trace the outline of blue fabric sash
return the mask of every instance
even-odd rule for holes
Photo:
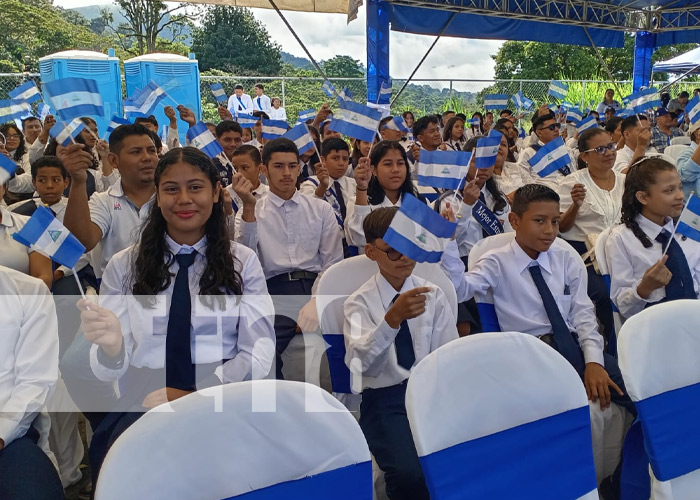
[[[357,464],[325,472],[297,480],[276,484],[271,486],[232,497],[228,497],[222,500],[268,500],[291,499],[318,500],[371,500],[373,491],[372,476],[372,467],[371,460]]]
[[[666,481],[679,477],[700,468],[700,389],[700,383],[666,392],[635,403],[643,429],[645,446],[654,475],[659,480]]]
[[[350,381],[351,377],[350,371],[345,363],[345,357],[346,351],[343,334],[336,335],[332,334],[324,334],[323,338],[328,345],[326,351],[331,378],[332,390],[337,393],[351,394],[351,388]]]
[[[517,498],[521,500],[568,499],[578,498],[596,489],[596,478],[593,464],[592,441],[588,406],[579,408],[454,446],[420,458],[431,497],[444,500]]]
[[[489,235],[501,234],[504,233],[504,229],[499,219],[481,200],[477,200],[472,209],[472,216],[482,227]]]

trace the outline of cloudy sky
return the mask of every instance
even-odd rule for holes
[[[363,6],[357,19],[346,25],[346,15],[285,12],[285,16],[316,60],[328,59],[336,55],[348,55],[366,64],[365,39],[365,10]],[[439,41],[414,78],[434,79],[438,78],[475,79],[491,79],[494,73],[494,64],[490,56],[496,53],[502,41],[472,40],[445,37]],[[390,56],[391,74],[395,79],[408,77],[433,40],[433,37],[392,32],[391,37]],[[275,12],[267,9],[253,9],[255,16],[266,25],[270,36],[283,47],[285,51],[301,57],[306,57],[304,52]],[[87,0],[54,0],[55,5],[70,8],[88,4]],[[473,90],[473,85],[456,85],[457,90]],[[112,3],[109,1],[99,0],[93,3]]]

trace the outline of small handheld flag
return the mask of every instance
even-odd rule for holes
[[[573,107],[569,109],[568,110],[566,118],[567,121],[571,121],[578,122],[582,120],[583,116],[582,112],[580,111],[578,107]]]
[[[269,120],[262,118],[262,138],[268,140],[275,139],[281,137],[286,133],[288,129],[288,125],[286,121],[282,120]]]
[[[298,115],[297,123],[298,122],[306,122],[307,120],[314,119],[316,115],[315,109],[311,108],[309,109],[300,111]]]
[[[481,120],[477,117],[475,118],[473,118],[469,119],[468,124],[471,126],[479,126],[481,122]]]
[[[490,168],[495,165],[498,152],[503,136],[500,132],[492,130],[489,135],[478,139],[476,148],[475,149],[475,168],[480,169]]]
[[[446,220],[426,204],[409,194],[405,194],[402,199],[401,207],[395,215],[383,238],[387,244],[404,255],[418,262],[439,262],[445,247],[456,230],[457,224]]]
[[[548,95],[555,97],[557,99],[565,99],[569,89],[569,85],[561,81],[552,80],[549,87],[548,91]]]
[[[74,118],[85,116],[104,116],[104,110],[102,98],[95,80],[79,78],[65,78],[48,82],[43,84],[44,90],[49,97],[51,104],[61,119],[68,121]]]
[[[114,115],[110,121],[106,130],[108,132],[106,133],[111,133],[118,127],[122,125],[127,125],[132,123],[129,120],[116,115]]]
[[[85,128],[85,124],[79,118],[75,118],[68,122],[59,120],[49,131],[50,136],[57,141],[57,143],[64,147],[73,142],[75,137]]]
[[[387,81],[382,81],[379,92],[377,104],[390,104],[391,97],[392,93],[392,81],[391,80]]]
[[[622,109],[617,112],[616,111],[616,116],[623,118],[626,118],[634,115],[635,114],[632,110],[625,108],[626,109]]]
[[[691,193],[688,201],[677,223],[676,232],[696,241],[700,242],[700,198]]]
[[[560,109],[561,113],[567,113],[569,109],[573,108],[573,104],[567,101],[562,101],[560,104]]]
[[[0,186],[12,178],[18,166],[8,157],[4,155],[0,154]]]
[[[540,178],[546,177],[558,170],[564,175],[568,175],[570,171],[569,165],[572,160],[567,147],[560,136],[541,147],[533,157],[527,161]]]
[[[353,96],[353,94],[351,90],[347,87],[346,86],[343,90],[338,93],[338,95],[337,99],[339,102],[346,101],[351,101]]]
[[[300,123],[285,133],[282,137],[286,138],[294,142],[298,149],[300,155],[301,155],[315,147],[314,141],[309,131],[308,126],[304,123]]]
[[[695,124],[700,118],[700,94],[698,94],[686,104],[685,111],[691,124]]]
[[[407,126],[402,116],[394,116],[392,120],[388,121],[384,126],[384,128],[405,133],[411,132]]]
[[[462,151],[445,151],[437,150],[433,151],[421,150],[420,157],[417,167],[419,185],[448,189],[457,189],[466,175],[466,169],[471,158],[471,153]]]
[[[647,89],[641,90],[628,96],[629,103],[627,107],[635,113],[643,113],[651,108],[662,107],[659,91],[655,88],[652,87]]]
[[[211,158],[213,158],[224,152],[223,149],[212,133],[209,130],[204,122],[199,122],[188,129],[186,136],[192,146],[202,151]]]
[[[332,97],[337,93],[334,86],[332,85],[330,81],[326,80],[323,84],[321,89],[328,97]]]
[[[21,230],[12,235],[15,240],[22,244],[45,254],[59,264],[72,269],[85,251],[85,248],[74,235],[70,233],[56,217],[45,206],[38,206],[37,209]]]
[[[597,121],[593,115],[591,115],[585,119],[581,120],[577,125],[577,131],[579,135],[585,131],[591,128],[597,128],[598,124]]]
[[[524,96],[521,90],[511,97],[514,103],[515,103],[517,108],[521,110],[528,110],[534,105],[534,101]]]
[[[228,98],[222,84],[220,83],[214,83],[209,86],[216,99],[220,103],[226,103],[228,100]]]
[[[340,107],[342,111],[342,115],[338,118],[334,117],[328,126],[329,129],[353,138],[369,142],[373,142],[382,115],[380,111],[376,110],[364,105],[350,101],[340,102]]]
[[[485,94],[484,97],[484,108],[487,110],[501,110],[507,108],[508,98],[508,94]]]
[[[126,99],[124,104],[125,116],[128,118],[133,118],[151,115],[157,106],[167,95],[163,89],[155,83],[151,81],[144,88],[133,95],[130,99]]]
[[[29,104],[42,99],[40,91],[35,82],[30,80],[21,85],[9,92],[9,95],[12,100],[16,102],[24,102]]]
[[[247,114],[239,113],[236,118],[237,123],[243,128],[253,128],[256,124],[260,118]]]
[[[15,120],[20,120],[25,117],[31,116],[31,108],[29,104],[22,102],[17,102],[9,100],[0,100],[0,122]]]
[[[42,102],[39,104],[37,109],[38,117],[41,121],[44,121],[47,116],[52,113],[51,112],[50,107],[46,104]]]

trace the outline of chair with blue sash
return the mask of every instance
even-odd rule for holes
[[[623,325],[618,337],[619,363],[629,395],[636,405],[643,435],[644,448],[650,464],[652,497],[656,500],[684,500],[697,499],[700,495],[700,364],[698,357],[700,350],[700,302],[693,300],[675,300],[646,309],[628,319]]]
[[[607,228],[598,235],[595,246],[595,259],[609,293],[610,291],[611,282],[610,271],[610,263],[605,249],[605,245],[610,233],[613,228]],[[622,317],[614,302],[611,300],[613,312],[614,325],[614,329],[608,342],[607,352],[613,356],[617,357],[617,338],[616,334],[620,331],[623,321]]]
[[[432,500],[461,499],[574,499],[597,500],[596,479],[591,446],[591,431],[587,396],[577,372],[563,357],[533,336],[515,332],[472,335],[448,343],[426,357],[414,368],[408,383],[406,405],[413,436]]]
[[[230,500],[275,500],[281,498],[302,498],[306,500],[372,500],[372,473],[369,449],[358,423],[340,402],[317,386],[300,382],[267,380],[256,380],[208,388],[155,408],[140,418],[117,439],[105,459],[95,491],[97,500],[146,499],[190,500],[195,499]]]

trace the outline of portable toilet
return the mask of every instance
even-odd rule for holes
[[[129,97],[152,81],[161,87],[168,96],[160,102],[153,114],[157,118],[161,131],[164,125],[169,125],[169,120],[164,113],[164,107],[169,105],[173,107],[180,104],[184,105],[193,111],[198,120],[201,120],[202,111],[200,85],[200,75],[197,61],[192,53],[189,57],[172,54],[154,53],[135,57],[124,62],[124,67],[127,95]],[[180,122],[178,127],[180,138],[180,143],[184,146],[187,127],[184,123]]]
[[[46,56],[39,59],[39,64],[41,79],[43,83],[64,78],[73,77],[96,80],[103,101],[105,116],[90,116],[97,121],[101,137],[105,134],[108,125],[113,115],[123,116],[122,90],[121,75],[119,61],[113,49],[109,49],[107,55],[99,52],[78,50],[63,51]]]

